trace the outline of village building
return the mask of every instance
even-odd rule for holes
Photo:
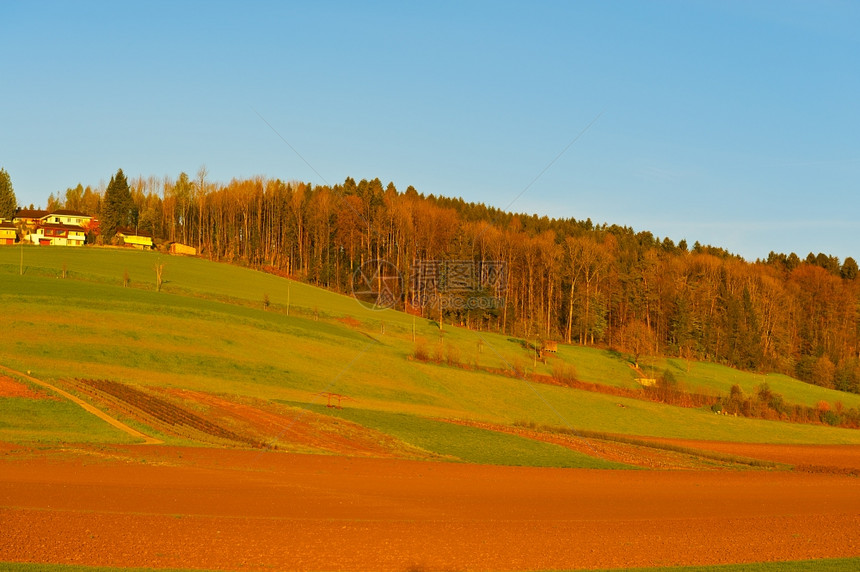
[[[4,221],[0,218],[0,245],[10,245],[15,244],[17,236],[17,230],[15,224],[9,221]]]
[[[34,244],[41,245],[64,246],[83,246],[86,239],[86,232],[82,227],[77,225],[57,224],[40,224],[34,231],[27,235],[27,240]]]
[[[14,223],[23,225],[26,230],[24,241],[38,245],[71,246],[83,246],[86,240],[87,228],[93,220],[92,216],[78,211],[62,209],[53,211],[49,211],[37,209],[18,209],[13,220]]]
[[[33,229],[41,223],[43,218],[51,214],[49,211],[38,209],[18,209],[13,219],[13,223],[22,223],[29,229]]]
[[[49,213],[42,217],[42,222],[52,224],[59,224],[79,226],[85,228],[94,217],[78,211],[72,210],[60,209]]]

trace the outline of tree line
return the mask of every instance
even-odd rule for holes
[[[822,386],[860,393],[860,350],[858,334],[858,265],[852,257],[841,261],[832,256],[771,253],[766,260],[747,261],[719,247],[675,241],[622,226],[513,213],[460,199],[421,194],[411,186],[402,191],[377,179],[345,182],[331,186],[263,178],[235,179],[226,184],[211,182],[204,167],[193,177],[182,172],[177,178],[139,177],[128,182],[120,169],[105,191],[79,185],[49,199],[48,207],[74,209],[103,218],[102,234],[94,240],[109,243],[117,226],[129,226],[151,234],[159,242],[177,241],[196,247],[201,256],[281,273],[339,292],[350,293],[356,270],[375,260],[385,260],[405,277],[398,306],[432,318],[534,340],[553,340],[623,349],[636,356],[663,355],[716,362],[741,369],[782,372]],[[416,263],[439,260],[473,261],[477,267],[500,260],[506,269],[505,279],[479,294],[504,300],[496,306],[407,307],[416,294],[409,280]]]

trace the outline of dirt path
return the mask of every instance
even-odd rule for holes
[[[4,371],[9,374],[23,378],[41,387],[45,388],[66,398],[78,405],[88,412],[92,414],[120,430],[136,438],[142,439],[146,445],[162,444],[163,441],[146,435],[132,428],[82,400],[75,396],[53,385],[24,373],[17,371],[0,364],[0,371]]]
[[[633,567],[728,563],[860,556],[860,479],[843,476],[759,471],[606,471],[504,467],[231,450],[125,446],[83,457],[68,453],[36,452],[32,458],[0,454],[0,561],[50,562],[95,565],[264,570],[518,570]]]

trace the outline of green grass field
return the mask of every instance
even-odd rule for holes
[[[53,445],[63,442],[118,443],[134,443],[135,439],[98,419],[70,401],[62,400],[36,400],[12,397],[0,398],[0,438],[10,442],[24,442],[36,445]]]
[[[441,456],[472,463],[545,467],[608,468],[616,469],[632,467],[593,458],[559,446],[501,433],[443,422],[402,413],[392,413],[351,408],[331,410],[321,405],[305,405],[303,406],[318,413],[334,415],[393,436],[424,450]]]
[[[251,270],[197,259],[118,249],[24,247],[25,273],[19,276],[20,247],[0,248],[0,297],[10,341],[0,346],[0,363],[49,381],[67,378],[102,378],[143,386],[172,387],[313,405],[321,403],[318,393],[332,391],[354,399],[343,414],[423,448],[421,437],[430,422],[439,433],[438,453],[476,461],[481,458],[457,448],[458,443],[480,449],[484,441],[470,432],[429,421],[427,417],[447,417],[503,423],[526,422],[620,434],[733,441],[785,443],[860,443],[860,431],[719,416],[704,410],[688,409],[529,382],[486,372],[479,368],[533,367],[532,357],[521,341],[508,336],[445,326],[441,334],[435,322],[392,311],[372,311],[351,298]],[[7,397],[0,409],[0,439],[14,442],[122,440],[122,435],[52,401],[52,405],[14,404]],[[553,359],[572,364],[583,381],[631,387],[636,383],[624,356],[598,349],[560,345],[558,356],[536,366],[537,373],[551,373]],[[674,368],[676,376],[691,389],[726,391],[735,382],[751,393],[764,377],[704,363],[692,363],[688,374],[685,362],[669,360],[654,366]],[[811,386],[783,376],[767,376],[768,384],[788,400],[811,404],[821,400],[859,406],[860,397]],[[480,367],[470,369],[413,361],[412,325],[428,351],[455,352],[460,363]],[[545,464],[556,448],[521,453],[531,463]],[[154,265],[165,263],[165,290],[156,293]],[[127,270],[132,284],[124,289],[121,278]],[[39,415],[60,420],[40,426]],[[266,294],[273,305],[265,312],[261,302]],[[556,463],[569,467],[570,458],[557,457]],[[59,278],[64,263],[69,277]]]

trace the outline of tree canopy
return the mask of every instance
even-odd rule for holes
[[[203,256],[281,273],[336,291],[350,292],[353,274],[370,260],[386,260],[404,276],[405,292],[398,304],[401,309],[422,297],[411,280],[418,264],[435,271],[445,268],[472,271],[472,305],[413,305],[409,311],[473,328],[488,329],[528,339],[551,339],[625,350],[637,355],[662,355],[711,361],[745,369],[788,373],[810,382],[860,393],[860,280],[856,260],[825,255],[770,254],[765,261],[748,262],[720,247],[663,238],[622,226],[509,212],[457,198],[425,196],[409,186],[404,193],[378,180],[346,179],[342,185],[319,185],[258,177],[219,184],[181,174],[177,179],[139,178],[129,183],[119,170],[101,200],[89,187],[68,189],[66,200],[92,215],[100,215],[106,234],[135,221],[156,240],[192,243]],[[433,265],[440,261],[458,262],[447,267]],[[495,272],[496,281],[483,280]]]
[[[105,193],[100,215],[101,221],[101,232],[108,240],[116,234],[118,228],[132,225],[132,216],[135,205],[133,201],[127,179],[120,168],[111,179]]]
[[[12,219],[15,215],[17,208],[17,201],[9,173],[4,169],[0,167],[0,219]]]

